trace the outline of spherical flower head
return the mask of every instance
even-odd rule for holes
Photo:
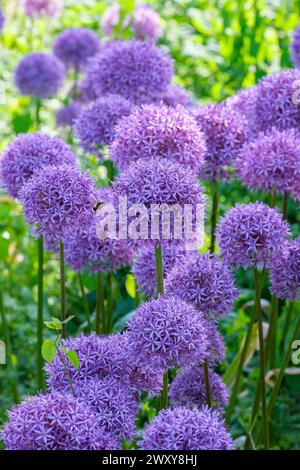
[[[178,85],[170,85],[166,93],[163,98],[163,102],[168,106],[175,107],[178,105],[182,106],[187,109],[189,110],[193,108],[195,106],[195,102],[191,94],[186,90],[182,87]]]
[[[295,240],[283,244],[281,249],[277,256],[273,260],[270,269],[271,292],[279,298],[294,301],[299,300],[300,296],[300,236]]]
[[[235,95],[227,99],[224,103],[225,105],[230,107],[232,110],[245,118],[247,122],[248,133],[249,139],[255,137],[257,133],[257,124],[255,121],[255,107],[257,96],[257,86],[256,85],[241,90]]]
[[[298,130],[293,129],[289,129],[282,131],[273,128],[266,133],[260,133],[257,138],[244,146],[242,150],[239,158],[236,162],[236,170],[241,180],[252,189],[257,189],[269,193],[292,193],[296,187],[300,187],[300,134]]]
[[[136,38],[141,39],[146,39],[157,40],[162,34],[162,28],[160,16],[153,9],[147,5],[140,5],[133,11],[133,22],[132,27],[135,33]]]
[[[75,131],[79,139],[80,144],[85,152],[94,153],[100,156],[104,146],[108,145],[113,141],[115,134],[115,129],[118,122],[122,117],[127,116],[133,111],[133,107],[131,103],[121,96],[113,95],[108,95],[98,99],[82,110],[75,124]]]
[[[57,17],[60,13],[63,7],[63,0],[22,0],[23,6],[26,14],[31,17],[40,17],[42,16]]]
[[[149,297],[153,297],[157,295],[156,274],[156,269],[155,254],[153,246],[149,245],[139,250],[134,259],[132,270],[139,288],[143,294]],[[175,263],[180,263],[184,261],[187,253],[185,247],[183,246],[172,243],[165,243],[162,245],[163,265],[164,277],[171,271]]]
[[[127,334],[117,334],[108,336],[86,335],[82,334],[77,337],[63,340],[63,344],[67,350],[75,350],[78,356],[80,363],[80,369],[75,369],[70,362],[66,360],[66,365],[73,384],[75,385],[79,382],[84,382],[92,377],[101,378],[111,377],[116,379],[136,393],[143,391],[153,394],[158,394],[162,388],[162,383],[163,371],[148,365],[142,367],[133,361],[131,348]],[[58,355],[56,355],[53,362],[44,366],[47,373],[47,381],[49,389],[53,391],[70,392],[70,387],[66,371]],[[60,353],[64,354],[63,349]]]
[[[107,94],[118,94],[137,104],[155,101],[165,93],[171,81],[173,73],[173,68],[172,59],[159,49],[151,42],[145,41],[134,40],[130,41],[114,41],[92,60],[87,71],[87,76],[93,88],[95,94],[100,97]]]
[[[80,272],[88,269],[94,272],[114,272],[121,268],[130,264],[133,255],[124,240],[110,239],[111,238],[100,239],[97,234],[97,217],[93,214],[86,216],[87,215],[79,216],[73,224],[66,228],[63,239],[65,250],[65,260],[75,271]]]
[[[204,371],[202,367],[193,366],[195,367],[183,369],[178,372],[171,385],[169,391],[169,395],[172,405],[177,407],[181,406],[191,408],[196,407],[200,408],[206,404],[206,393]],[[210,368],[209,370],[209,380],[211,397],[214,408],[221,412],[228,405],[229,397],[228,390],[220,376]]]
[[[169,159],[162,159],[141,159],[129,166],[113,183],[112,188],[115,201],[115,205],[120,205],[126,197],[127,213],[126,223],[120,222],[120,231],[127,230],[127,241],[130,246],[143,246],[173,240],[178,243],[189,242],[202,237],[202,228],[197,221],[204,211],[205,197],[193,171]],[[186,204],[189,206],[189,214],[186,219],[186,225],[183,219],[170,217],[170,209],[177,215],[184,212]],[[131,212],[135,211],[139,207],[140,214],[138,221],[140,225],[140,231],[134,231],[132,225],[137,223],[137,217],[131,216]],[[185,229],[187,224],[189,228]]]
[[[97,95],[94,92],[90,82],[90,77],[83,76],[85,77],[77,83],[77,93],[78,95],[76,100],[82,104],[87,104],[97,99]]]
[[[87,28],[76,27],[72,27],[63,31],[57,36],[53,46],[53,51],[56,57],[64,63],[68,67],[78,70],[82,69],[88,63],[89,59],[98,53],[100,49],[100,42],[96,33]]]
[[[5,17],[3,12],[1,8],[0,9],[0,33],[1,33],[4,27],[5,21]]]
[[[204,134],[199,129],[195,120],[183,107],[169,108],[165,105],[161,103],[160,105],[145,105],[138,109],[128,117],[123,118],[119,123],[116,129],[115,139],[110,148],[110,154],[117,167],[122,171],[132,163],[142,158],[146,159],[155,158],[165,158],[176,161],[191,168],[197,172],[204,161],[206,150]]]
[[[168,275],[165,286],[166,295],[178,298],[193,305],[209,318],[216,319],[224,315],[229,313],[237,296],[237,290],[235,287],[233,276],[228,267],[223,262],[218,260],[218,257],[207,253],[202,255],[197,252],[191,252],[186,255],[184,260],[177,263]]]
[[[228,107],[221,104],[215,104],[197,109],[196,119],[199,127],[205,135],[206,139],[207,153],[206,151],[204,168],[202,170],[202,177],[213,181],[221,179],[225,179],[229,177],[231,169],[243,145],[247,139],[247,127],[246,120]]]
[[[217,366],[225,359],[226,355],[226,348],[223,337],[219,331],[216,322],[212,320],[205,318],[205,327],[207,332],[208,342],[208,346],[207,350],[208,354],[208,362],[211,367]]]
[[[1,181],[5,189],[12,197],[16,198],[20,190],[27,181],[31,178],[35,171],[48,166],[65,165],[76,167],[76,158],[70,147],[64,141],[57,137],[53,137],[39,132],[18,135],[7,148],[2,155],[0,162],[0,167]]]
[[[257,86],[257,97],[255,105],[255,111],[254,116],[258,130],[264,132],[274,127],[282,131],[291,128],[299,128],[300,114],[300,110],[298,98],[298,92],[300,77],[300,71],[295,69],[288,69],[273,74],[273,75],[264,77]]]
[[[225,262],[244,268],[251,267],[269,267],[289,233],[288,225],[283,219],[282,215],[276,210],[260,202],[249,204],[238,204],[227,212],[220,222],[217,233],[221,256]]]
[[[84,381],[80,381],[75,384],[75,396],[84,401],[87,405],[91,407],[98,416],[100,426],[108,433],[116,436],[120,439],[132,439],[135,433],[135,421],[138,410],[138,405],[131,389],[127,387],[118,380],[111,377],[100,379],[95,376]]]
[[[96,190],[93,180],[88,172],[81,172],[76,168],[64,166],[57,167],[47,167],[40,170],[24,185],[19,194],[20,200],[23,205],[25,218],[27,223],[30,227],[34,236],[45,235],[49,242],[62,240],[63,236],[64,230],[73,225],[76,219],[79,215],[92,214],[94,205],[96,201]]]
[[[108,450],[121,448],[115,438],[106,433],[99,423],[99,418],[90,406],[83,403],[69,394],[52,393],[45,395],[38,395],[30,398],[19,405],[12,408],[9,413],[9,420],[3,430],[2,436],[6,450],[88,450],[97,449]]]
[[[300,25],[298,25],[298,26],[295,30],[293,35],[293,39],[291,43],[290,49],[291,57],[293,63],[296,68],[299,68],[300,66]]]
[[[173,409],[163,410],[153,420],[146,428],[143,434],[143,439],[138,443],[142,450],[233,450],[233,442],[226,428],[223,420],[217,411],[204,406],[201,410],[178,407]]]
[[[120,20],[120,5],[116,3],[107,8],[101,20],[101,27],[104,34],[108,36],[112,33],[114,29],[118,24]]]
[[[63,65],[53,56],[43,53],[37,53],[33,52],[26,55],[18,64],[15,74],[15,82],[17,87],[22,95],[29,96],[33,98],[43,99],[52,98],[56,95],[64,79],[65,73]]]
[[[204,321],[202,316],[191,306],[182,301],[175,299],[161,297],[156,300],[145,302],[136,310],[134,315],[128,324],[128,339],[132,347],[133,353],[133,357],[142,364],[150,364],[154,367],[173,368],[177,365],[186,367],[203,362],[207,355],[208,340]]]
[[[59,109],[56,115],[56,124],[60,127],[67,127],[72,128],[82,109],[82,107],[80,103],[74,101],[69,104]]]

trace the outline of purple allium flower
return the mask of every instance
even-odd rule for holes
[[[133,108],[131,103],[121,96],[115,95],[106,95],[105,97],[100,98],[93,102],[80,113],[75,125],[75,130],[78,136],[81,145],[84,151],[92,153],[101,154],[100,152],[104,146],[109,144],[113,141],[115,134],[115,128],[118,122],[122,117],[127,116],[132,112]]]
[[[37,238],[42,234],[46,236],[48,242],[55,242],[63,238],[63,234],[66,229],[74,224],[79,215],[92,214],[94,205],[96,201],[96,190],[92,179],[88,172],[81,173],[79,169],[65,166],[47,167],[40,170],[24,185],[19,194],[20,200],[24,207],[24,213],[27,224],[31,227],[33,233]]]
[[[107,94],[118,94],[138,104],[145,102],[152,102],[164,95],[171,81],[173,73],[172,59],[159,49],[151,42],[145,41],[134,40],[130,41],[114,41],[91,61],[87,71],[87,78],[91,84],[95,94],[100,97]]]
[[[195,116],[199,127],[204,133],[206,138],[207,152],[205,156],[205,163],[202,172],[204,178],[212,181],[229,177],[230,170],[239,154],[240,150],[247,139],[247,128],[246,121],[243,116],[239,115],[229,107],[227,107],[222,104],[217,104],[198,108]]]
[[[93,377],[84,381],[75,382],[75,393],[76,397],[81,399],[97,413],[99,419],[99,423],[104,430],[110,434],[116,435],[121,439],[132,439],[135,433],[135,421],[138,410],[138,405],[132,390],[114,378],[108,377],[101,379]]]
[[[107,8],[101,20],[101,26],[104,34],[108,36],[112,33],[114,29],[118,24],[120,20],[120,5],[116,3]]]
[[[163,102],[168,106],[177,107],[175,106],[180,105],[184,107],[184,108],[191,109],[195,106],[195,102],[191,94],[182,87],[178,85],[170,85],[166,93],[163,98]]]
[[[289,233],[288,225],[283,219],[282,215],[276,210],[260,202],[250,204],[238,204],[227,212],[220,222],[217,233],[221,256],[225,262],[234,264],[243,268],[252,267],[256,267],[260,264],[267,268],[277,254]]]
[[[145,105],[138,109],[128,117],[123,118],[119,123],[116,129],[115,139],[110,148],[110,154],[112,159],[120,170],[124,170],[130,164],[142,158],[146,159],[153,158],[165,158],[176,161],[189,167],[198,172],[206,154],[205,138],[203,134],[199,129],[195,120],[183,107],[170,108],[161,103],[160,105]]]
[[[273,294],[280,298],[295,301],[299,300],[300,294],[300,236],[298,238],[290,242],[283,243],[281,250],[273,260],[271,264],[270,271],[271,290]]]
[[[295,188],[300,187],[300,134],[298,130],[293,129],[289,129],[282,131],[273,128],[266,133],[260,133],[256,139],[243,147],[239,158],[236,163],[237,172],[241,180],[252,189],[257,189],[272,193],[292,193]]]
[[[298,25],[298,26],[295,30],[293,35],[293,39],[290,47],[291,57],[293,63],[296,68],[299,68],[300,66],[300,25]]]
[[[223,337],[219,331],[217,326],[215,322],[206,318],[205,324],[208,340],[208,346],[207,350],[208,354],[208,362],[211,367],[218,365],[225,359],[226,353],[226,348]]]
[[[76,350],[80,363],[80,369],[75,369],[69,361],[65,361],[73,384],[87,380],[93,377],[103,378],[110,377],[117,379],[135,392],[145,391],[152,394],[158,394],[162,387],[162,381],[163,371],[148,365],[144,367],[139,366],[133,361],[130,344],[126,333],[121,335],[120,333],[108,336],[98,336],[93,334],[88,336],[82,334],[77,337],[68,339],[63,341],[64,346],[69,350]],[[47,382],[50,389],[56,391],[69,392],[70,388],[67,375],[59,357],[57,355],[52,363],[45,366],[48,377]]]
[[[61,127],[67,126],[69,127],[73,127],[75,121],[78,117],[82,109],[82,105],[77,102],[74,101],[69,104],[59,109],[56,115],[56,124]]]
[[[300,117],[299,94],[300,71],[295,69],[290,69],[277,72],[270,76],[266,76],[258,83],[257,88],[254,117],[258,130],[264,132],[274,127],[282,131],[291,128],[299,128]]]
[[[217,318],[229,313],[237,296],[237,289],[235,288],[234,279],[228,267],[223,262],[218,260],[218,257],[207,253],[202,255],[197,252],[191,252],[186,255],[185,259],[177,263],[167,277],[165,288],[166,294],[180,299],[192,304],[209,318]]]
[[[63,31],[57,36],[53,46],[53,53],[68,67],[74,68],[76,70],[80,70],[88,63],[89,59],[98,53],[100,49],[100,42],[96,33],[87,28],[76,27],[72,27]]]
[[[153,9],[147,5],[138,5],[133,14],[133,22],[132,27],[135,33],[136,38],[141,39],[150,39],[155,40],[162,36],[162,28],[160,16]]]
[[[5,22],[5,17],[3,12],[1,8],[0,9],[0,33],[2,32]]]
[[[106,450],[119,449],[120,447],[115,438],[104,431],[99,422],[99,418],[92,408],[68,394],[52,393],[45,395],[38,395],[30,398],[19,405],[12,408],[9,413],[9,420],[4,428],[2,435],[6,450]]]
[[[95,215],[84,215],[78,217],[74,224],[70,225],[64,232],[63,238],[65,250],[65,260],[75,271],[80,272],[86,269],[90,269],[94,272],[112,272],[116,271],[122,267],[129,265],[132,259],[132,252],[128,247],[124,240],[120,240],[107,238],[102,240],[97,237],[97,219]]]
[[[128,324],[128,340],[132,347],[133,358],[143,364],[148,364],[164,368],[172,368],[177,365],[185,367],[203,362],[207,355],[208,339],[204,321],[202,315],[191,306],[180,300],[176,299],[159,297],[159,299],[145,302],[136,310],[134,315]]]
[[[183,408],[178,408],[161,411],[146,428],[143,434],[143,439],[138,443],[142,450],[233,450],[233,443],[229,433],[226,429],[224,421],[217,411],[204,407],[200,410]]]
[[[0,173],[2,183],[7,191],[12,197],[16,198],[21,188],[31,177],[35,171],[47,166],[64,165],[76,166],[76,158],[71,149],[64,141],[57,137],[53,137],[39,132],[18,135],[7,148],[2,155],[0,162]]]
[[[151,297],[156,296],[157,292],[156,279],[156,268],[155,255],[153,246],[149,245],[139,250],[135,257],[133,264],[132,271],[143,294]],[[176,262],[183,262],[187,253],[185,247],[183,246],[172,243],[164,243],[162,247],[164,276],[166,276],[173,267]]]
[[[19,63],[15,72],[15,83],[21,94],[34,98],[45,99],[54,97],[57,93],[64,79],[65,73],[64,66],[53,56],[43,53],[39,53],[31,52],[24,57]]]
[[[203,368],[195,366],[194,367],[183,369],[178,372],[171,385],[169,391],[169,395],[173,406],[177,406],[192,407],[196,406],[199,408],[206,404],[206,396],[204,372]],[[214,407],[221,411],[227,406],[229,399],[229,395],[228,390],[221,377],[211,369],[209,369],[209,379],[212,402],[214,402]]]
[[[51,17],[55,17],[59,15],[63,7],[63,0],[22,0],[23,6],[26,14],[31,17],[39,17],[45,15]]]
[[[248,128],[249,138],[256,135],[256,125],[254,115],[257,91],[257,86],[256,85],[241,90],[235,95],[227,99],[224,103],[227,107],[228,106],[239,115],[242,115],[246,119]]]

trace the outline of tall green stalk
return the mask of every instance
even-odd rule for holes
[[[282,332],[282,336],[281,341],[280,350],[281,354],[285,349],[285,344],[292,318],[293,310],[293,302],[289,302],[288,307],[288,309],[285,321]]]
[[[218,209],[219,203],[219,198],[217,182],[212,183],[212,203],[211,224],[211,235],[210,252],[214,254],[215,248],[215,234],[217,222]]]
[[[60,289],[61,307],[61,311],[62,333],[62,338],[66,338],[67,336],[67,330],[65,320],[66,322],[66,303],[65,282],[65,277],[64,256],[64,248],[63,243],[64,242],[60,241]]]
[[[111,333],[113,325],[113,300],[112,293],[113,295],[112,285],[113,277],[112,273],[108,273],[107,276],[107,296],[106,317],[106,333],[109,334]]]
[[[44,271],[43,267],[44,257],[44,250],[43,235],[38,240],[38,294],[37,317],[37,381],[38,389],[41,390],[44,388],[44,384],[43,361],[42,355],[43,331],[43,279]]]
[[[283,196],[283,204],[282,208],[283,218],[286,220],[288,220],[288,194],[286,191]]]
[[[104,316],[105,312],[104,307],[104,292],[102,274],[100,271],[97,275],[97,280],[96,301],[96,321],[95,330],[97,334],[101,334],[101,325],[104,330],[105,325],[104,322]],[[101,324],[102,321],[102,326]]]
[[[91,332],[92,328],[90,315],[90,311],[88,301],[83,282],[82,276],[79,272],[78,277],[79,283],[82,297],[83,303],[83,305],[87,321],[88,327],[88,331]]]

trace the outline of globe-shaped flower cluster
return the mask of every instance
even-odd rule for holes
[[[270,272],[271,290],[273,294],[280,298],[296,301],[300,298],[300,236],[296,239],[283,245],[282,248],[271,264]]]
[[[63,5],[63,0],[21,0],[26,14],[31,17],[37,17],[44,16],[54,17],[58,16],[62,9]]]
[[[195,105],[195,101],[190,93],[182,87],[178,85],[170,85],[166,93],[163,98],[163,102],[168,106],[176,107],[178,105],[185,107],[183,108],[191,109],[196,106]]]
[[[68,127],[72,128],[82,109],[82,105],[78,102],[74,101],[65,106],[60,108],[56,114],[56,124],[61,127]]]
[[[155,40],[159,38],[162,34],[162,29],[160,16],[153,9],[147,5],[138,5],[133,14],[133,20],[132,27],[135,33],[136,39],[150,39]]]

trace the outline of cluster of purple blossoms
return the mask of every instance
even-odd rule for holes
[[[74,101],[69,104],[59,109],[56,115],[56,124],[60,127],[68,127],[72,128],[82,109],[82,105],[79,103],[75,101]]]
[[[279,251],[289,233],[288,225],[283,219],[282,215],[276,210],[260,202],[249,204],[238,204],[227,212],[219,224],[217,236],[220,247],[220,253],[224,261],[228,263],[245,268],[250,267],[257,267],[261,265],[264,267],[269,267],[272,261]]]
[[[3,12],[1,8],[0,9],[0,33],[1,33],[4,27],[5,21],[5,17]]]
[[[134,275],[138,285],[143,294],[153,298],[157,294],[156,277],[156,271],[155,254],[152,246],[150,245],[139,250],[134,259],[132,268],[132,272]],[[180,263],[184,261],[187,252],[184,246],[179,245],[172,243],[163,243],[162,245],[163,267],[164,277],[168,274],[176,263]]]
[[[4,428],[1,436],[5,444],[6,450],[118,450],[120,446],[116,439],[111,435],[105,432],[99,423],[99,418],[92,408],[69,394],[51,393],[51,394],[34,396],[17,406],[13,407],[9,413],[9,420]]]
[[[194,367],[183,369],[178,372],[170,387],[169,394],[171,402],[173,406],[182,406],[190,408],[196,407],[200,408],[206,404],[206,394],[204,372],[203,367],[194,366]],[[209,370],[209,380],[212,403],[215,408],[221,411],[228,405],[229,397],[229,392],[222,379],[217,373],[210,369]]]
[[[300,236],[297,239],[290,242],[286,242],[282,247],[281,251],[277,255],[272,262],[270,269],[271,292],[279,298],[295,301],[299,300],[300,296]]]
[[[132,28],[134,31],[137,39],[144,39],[157,40],[162,34],[162,28],[160,16],[153,9],[147,5],[138,5],[133,14],[133,19]]]
[[[219,261],[217,256],[208,254],[201,255],[197,252],[189,252],[180,263],[176,263],[173,269],[167,277],[165,289],[167,295],[178,298],[192,304],[209,318],[216,318],[229,313],[237,296],[237,289],[235,288],[233,276],[228,267],[221,261]]]
[[[62,239],[64,231],[71,225],[72,226],[79,214],[92,214],[94,205],[96,201],[96,191],[93,180],[87,172],[82,173],[78,168],[64,166],[57,167],[49,166],[38,171],[22,188],[19,194],[20,200],[24,207],[24,213],[27,224],[31,227],[33,234],[37,237],[44,234],[49,243],[58,241]]]
[[[205,321],[205,325],[208,341],[208,349],[207,347],[208,355],[207,359],[209,366],[213,367],[220,364],[225,358],[226,354],[226,349],[223,337],[219,331],[215,322],[206,318]]]
[[[75,131],[82,147],[87,152],[94,153],[100,157],[103,147],[112,143],[115,135],[115,128],[118,122],[122,117],[127,116],[132,112],[133,108],[132,103],[121,96],[115,95],[106,95],[106,96],[98,99],[82,110],[75,124]]]
[[[245,145],[242,150],[239,158],[236,163],[236,170],[241,180],[252,189],[257,189],[262,190],[268,193],[287,193],[291,194],[296,188],[300,187],[300,134],[298,130],[292,129],[288,129],[284,131],[280,131],[273,127],[268,133],[260,133],[255,140]]]
[[[299,68],[300,66],[300,27],[298,24],[298,26],[295,30],[293,35],[293,39],[291,45],[291,58],[293,63],[296,68]]]
[[[36,171],[47,166],[66,165],[76,167],[76,158],[69,146],[64,141],[57,137],[53,137],[39,132],[18,135],[7,148],[3,154],[0,161],[0,169],[1,181],[7,192],[14,198],[18,197],[19,192],[23,186],[32,176]]]
[[[187,367],[204,362],[207,355],[208,340],[205,325],[202,315],[194,309],[194,307],[176,299],[160,297],[156,300],[145,302],[136,310],[134,315],[128,324],[128,340],[132,348],[132,357],[141,364],[149,364],[153,366],[166,369],[173,368],[177,365]]]
[[[256,122],[254,116],[255,105],[257,97],[257,87],[256,85],[241,90],[235,95],[227,99],[223,104],[229,107],[235,112],[244,117],[247,121],[248,135],[249,140],[254,137],[255,137],[257,132],[256,127],[257,127]]]
[[[201,410],[196,409],[178,408],[161,411],[146,428],[143,434],[142,440],[138,443],[142,450],[233,450],[233,442],[225,426],[224,420],[220,416],[218,412],[203,406]]]
[[[66,66],[74,69],[77,71],[85,67],[91,57],[95,56],[100,51],[100,42],[96,33],[89,29],[78,27],[72,27],[65,30],[58,35],[53,46],[53,52],[57,58],[63,62]]]
[[[63,7],[63,0],[22,0],[23,6],[26,14],[31,17],[37,17],[44,16],[55,17],[59,15]]]
[[[21,94],[32,97],[32,98],[45,99],[54,97],[62,84],[65,75],[65,71],[64,67],[56,57],[43,53],[32,52],[25,56],[19,63],[15,72],[15,82]]]
[[[191,109],[196,106],[195,105],[195,101],[190,93],[187,91],[182,87],[178,85],[170,85],[167,91],[162,100],[167,106],[175,107],[178,105],[185,107],[183,108]]]
[[[116,3],[107,8],[106,10],[102,17],[101,22],[101,27],[104,34],[108,36],[111,35],[114,29],[118,24],[120,20],[120,5]]]
[[[206,106],[198,109],[195,115],[199,128],[205,133],[207,150],[205,157],[205,163],[201,173],[203,178],[213,181],[228,178],[235,161],[243,145],[247,140],[247,123],[243,116],[239,115],[229,107],[219,104]]]
[[[133,40],[131,41],[115,41],[110,43],[109,47],[105,47],[101,53],[91,60],[87,70],[87,79],[91,86],[95,94],[99,97],[109,94],[115,94],[120,95],[133,102],[139,104],[145,102],[152,102],[158,99],[164,95],[171,81],[173,74],[173,66],[171,58],[155,46],[152,42]]]
[[[121,120],[116,129],[115,139],[110,148],[110,154],[117,167],[122,171],[132,163],[142,158],[146,159],[155,158],[164,158],[176,161],[189,167],[198,172],[199,172],[206,153],[205,138],[203,134],[199,129],[195,120],[184,107],[169,108],[165,105],[161,103],[160,105],[145,105],[138,109],[128,117]]]

